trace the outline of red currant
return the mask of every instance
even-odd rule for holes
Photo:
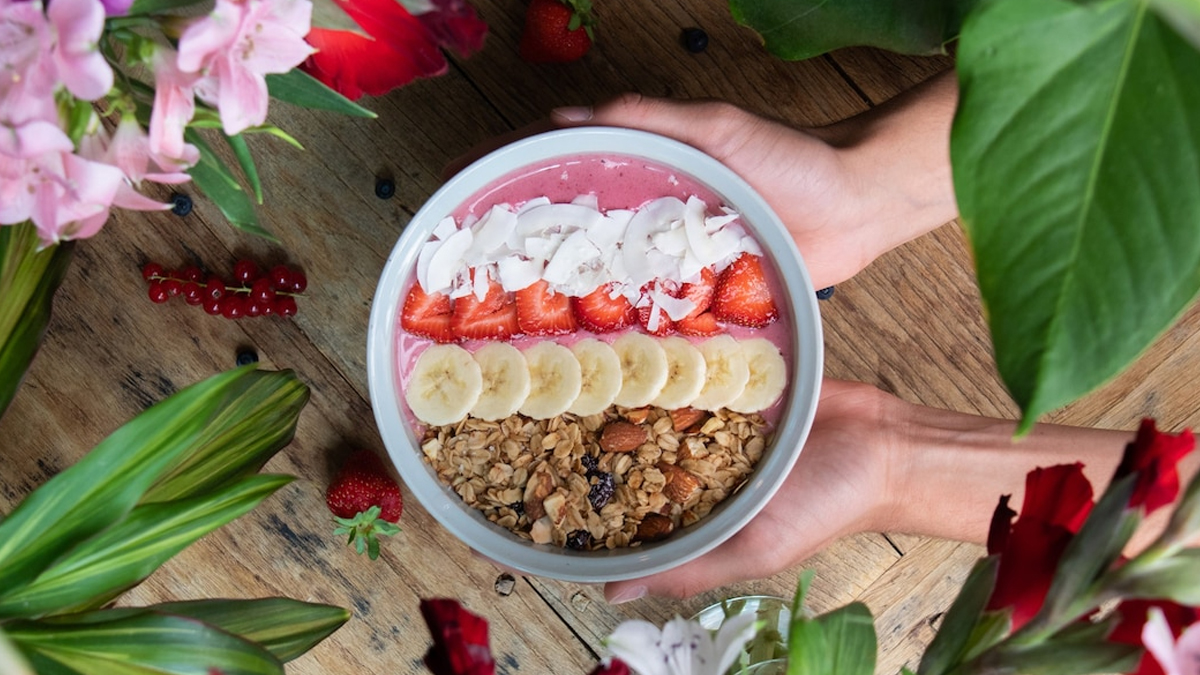
[[[217,300],[221,299],[226,293],[226,286],[223,280],[215,276],[211,276],[207,281],[204,292],[206,298]]]
[[[182,280],[199,283],[204,281],[204,275],[201,269],[195,266],[189,266],[180,271],[179,276]]]
[[[236,281],[243,284],[248,284],[259,276],[258,266],[252,261],[243,259],[236,262],[233,269],[233,276]]]
[[[178,295],[182,292],[182,282],[175,278],[167,278],[161,282],[166,291],[170,297],[174,297]]]
[[[269,304],[262,302],[252,297],[248,299],[245,308],[245,313],[247,317],[255,317],[264,315],[269,307]]]
[[[296,293],[300,293],[304,292],[307,286],[307,279],[305,274],[300,270],[292,270],[292,292]]]
[[[148,288],[148,296],[153,303],[164,303],[168,301],[170,297],[170,295],[161,281],[151,281]]]
[[[239,296],[230,294],[220,299],[220,311],[222,316],[229,319],[238,319],[245,315],[245,299]]]
[[[292,272],[286,265],[278,265],[272,268],[268,276],[271,285],[278,291],[286,291],[292,289]]]
[[[276,314],[287,317],[294,316],[297,312],[297,306],[294,298],[290,296],[277,296],[273,307]]]
[[[263,278],[257,280],[252,284],[249,295],[253,299],[265,304],[269,304],[275,299],[276,295],[275,290],[272,289],[270,280]]]
[[[150,281],[155,277],[162,277],[164,269],[161,264],[153,263],[147,263],[142,269],[143,280]]]
[[[217,315],[221,314],[221,306],[222,300],[205,297],[202,300],[203,310],[210,315]]]
[[[202,287],[194,281],[188,281],[183,283],[181,292],[187,304],[192,305],[200,305],[204,300],[204,292]]]

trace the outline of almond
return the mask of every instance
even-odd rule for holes
[[[543,505],[543,500],[554,492],[556,487],[554,476],[547,471],[538,470],[532,475],[525,487],[524,500],[525,513],[529,521],[535,521],[547,514]]]
[[[638,526],[633,541],[639,541],[650,542],[662,540],[671,534],[674,528],[674,523],[669,517],[655,513],[647,513]]]
[[[675,432],[687,432],[707,418],[708,413],[704,411],[688,407],[670,411],[670,415],[672,422],[672,427]]]
[[[613,453],[619,453],[630,452],[638,448],[649,440],[648,432],[644,427],[625,421],[614,421],[605,426],[600,436],[599,443],[602,450]]]
[[[647,407],[628,409],[624,414],[624,418],[631,423],[636,424],[642,424],[646,422],[649,416],[650,411]]]
[[[658,462],[657,467],[664,477],[666,482],[662,490],[663,494],[674,503],[683,504],[693,497],[701,488],[701,481],[697,476],[678,466],[665,462]]]

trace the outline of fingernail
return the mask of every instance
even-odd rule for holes
[[[615,605],[637,600],[645,596],[648,589],[644,586],[628,586],[610,596],[606,596],[606,601],[610,604]]]
[[[591,107],[578,106],[576,107],[563,107],[552,110],[551,116],[562,120],[562,121],[574,123],[590,121],[593,116],[593,111]]]

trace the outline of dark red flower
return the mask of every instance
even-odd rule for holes
[[[420,601],[420,611],[430,630],[434,643],[425,656],[424,663],[434,675],[495,675],[495,664],[488,642],[487,621],[463,608],[455,599],[430,599]]]
[[[1013,512],[1008,506],[1008,496],[1002,497],[994,514],[988,541],[988,552],[1000,556],[996,585],[988,603],[988,609],[1012,608],[1013,629],[1018,628],[1031,619],[1040,609],[1051,584],[1061,556],[1093,506],[1091,485],[1082,473],[1082,463],[1035,469],[1027,475],[1025,495],[1020,516],[1012,523]]]
[[[1180,485],[1176,466],[1179,460],[1193,450],[1195,445],[1193,435],[1189,429],[1175,435],[1158,432],[1153,419],[1144,419],[1133,442],[1127,445],[1121,463],[1116,472],[1115,480],[1135,472],[1139,474],[1129,504],[1131,508],[1144,507],[1147,514],[1174,501],[1179,491]]]
[[[589,675],[632,675],[632,672],[626,664],[617,658],[613,657],[599,663]]]
[[[1107,639],[1111,642],[1142,646],[1142,631],[1151,607],[1157,607],[1162,610],[1174,636],[1178,637],[1183,630],[1200,619],[1200,611],[1193,607],[1189,607],[1165,600],[1146,600],[1135,599],[1123,601],[1115,610],[1119,617],[1119,621]],[[1131,675],[1164,675],[1164,671],[1156,658],[1147,651],[1142,657],[1136,669],[1131,671]]]
[[[378,96],[418,78],[438,75],[447,71],[448,65],[440,47],[450,47],[465,57],[482,47],[486,26],[463,0],[432,0],[430,10],[415,15],[396,0],[331,0],[361,28],[362,32],[313,26],[305,39],[318,50],[300,68],[349,98],[356,100],[364,94]]]

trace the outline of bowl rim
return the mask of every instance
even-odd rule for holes
[[[752,187],[728,167],[694,147],[657,134],[615,127],[578,127],[541,133],[510,143],[478,159],[441,186],[412,217],[389,254],[373,298],[368,329],[367,356],[368,386],[376,423],[389,456],[408,489],[445,529],[482,555],[523,573],[575,582],[599,582],[638,578],[673,568],[707,553],[741,529],[762,509],[785,481],[802,449],[815,415],[823,369],[823,334],[815,291],[797,246],[780,219]],[[443,484],[425,461],[411,426],[405,422],[398,384],[394,343],[402,290],[410,278],[421,244],[428,240],[434,226],[478,191],[524,167],[561,157],[591,154],[632,156],[677,170],[695,179],[741,213],[744,223],[768,254],[789,297],[788,307],[793,310],[791,337],[794,343],[789,394],[771,444],[740,493],[753,492],[754,499],[742,499],[740,509],[725,508],[735,500],[726,499],[704,518],[683,531],[690,536],[676,536],[652,544],[601,551],[577,551],[529,542],[491,523]],[[794,450],[774,451],[782,442],[794,443]]]

